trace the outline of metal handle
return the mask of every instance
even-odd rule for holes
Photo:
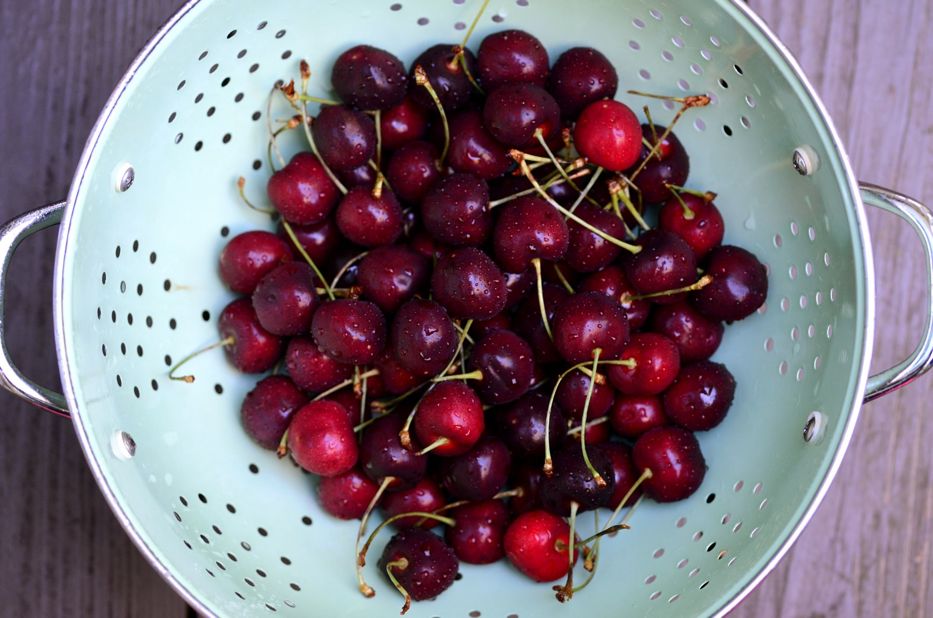
[[[37,232],[59,223],[66,204],[64,201],[43,207],[20,216],[0,227],[0,385],[15,395],[43,409],[65,417],[70,417],[63,395],[37,385],[29,379],[15,366],[7,348],[5,333],[5,320],[4,309],[8,268],[13,254],[22,240]]]
[[[925,281],[927,305],[921,341],[911,355],[905,360],[891,368],[868,378],[864,400],[868,402],[904,386],[929,370],[933,364],[933,215],[929,209],[919,202],[909,197],[881,187],[862,183],[861,194],[864,203],[879,208],[896,215],[911,225],[920,238],[926,258],[925,262],[926,276]]]

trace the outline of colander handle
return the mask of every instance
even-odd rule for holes
[[[904,386],[929,370],[933,364],[933,213],[925,206],[916,200],[888,189],[864,183],[861,186],[861,196],[865,204],[877,207],[896,215],[911,225],[920,237],[925,256],[926,278],[925,277],[927,306],[921,341],[911,355],[905,360],[891,368],[868,378],[864,400],[868,402]]]
[[[58,202],[24,214],[0,227],[0,385],[12,393],[36,406],[65,417],[70,417],[63,395],[40,386],[31,381],[15,366],[7,348],[5,333],[5,323],[4,307],[8,269],[13,255],[21,241],[35,233],[59,223],[66,203]]]

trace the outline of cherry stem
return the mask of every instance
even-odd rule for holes
[[[340,102],[333,100],[315,96],[306,94],[297,95],[296,100],[304,102],[317,103],[317,104],[333,106],[340,105]]]
[[[588,456],[586,445],[586,432],[581,430],[580,435],[581,448],[583,459],[588,469],[592,475],[597,486],[601,488],[606,486],[606,481],[592,464]],[[581,426],[586,427],[587,423],[588,413],[596,381],[594,379],[590,379],[581,419]],[[592,370],[594,374],[597,372],[599,358],[602,352],[602,348],[596,348],[593,352],[593,361]]]
[[[302,127],[310,147],[312,151],[319,161],[328,177],[344,195],[348,192],[346,187],[340,181],[328,165],[321,156],[310,129],[310,125],[306,102],[302,101],[300,106],[301,120]],[[306,92],[301,93],[306,95]]]
[[[475,79],[468,65],[465,54],[465,47],[461,46],[453,46],[454,56],[448,66],[451,71],[455,71],[459,67],[464,73],[470,83],[479,94],[484,95],[485,92]]]
[[[665,186],[669,188],[670,190],[693,195],[702,199],[708,203],[713,201],[718,197],[717,193],[710,191],[702,191],[693,189],[689,189],[685,187],[669,183],[665,183]]]
[[[646,118],[648,124],[655,144],[658,142],[658,135],[656,129],[655,123],[653,121],[650,109],[648,105],[644,105],[643,108]],[[652,143],[646,143],[645,145],[650,149],[652,148]],[[645,141],[643,137],[643,142]]]
[[[274,173],[276,170],[272,160],[271,153],[274,151],[279,161],[281,167],[285,166],[286,162],[282,154],[277,145],[276,138],[282,130],[277,131],[273,128],[272,121],[272,105],[274,97],[279,88],[274,86],[271,90],[267,100],[266,121],[269,138],[268,153],[270,168]]]
[[[423,384],[419,384],[408,391],[390,400],[384,402],[376,401],[373,402],[373,407],[385,411],[389,412],[397,405],[406,399],[417,393],[423,386]]]
[[[385,568],[387,576],[393,585],[404,598],[404,602],[401,611],[401,615],[405,615],[409,610],[411,606],[411,596],[397,579],[393,572],[393,569],[405,570],[410,566],[407,558],[403,557],[398,560],[387,563]]]
[[[431,382],[435,383],[454,380],[477,380],[482,381],[484,376],[482,370],[477,369],[471,372],[451,375],[439,376],[432,379]]]
[[[353,378],[348,379],[322,392],[314,397],[311,401],[317,401],[327,397],[349,386],[356,384],[359,379],[364,379],[376,376],[380,374],[378,369],[372,369]]]
[[[538,191],[533,187],[527,189],[491,202],[488,207],[490,209],[522,197],[536,193]],[[553,186],[564,184],[566,181],[561,178],[559,174],[555,174],[553,178],[542,186],[547,189]],[[584,168],[573,173],[569,177],[576,179],[592,173],[588,168]],[[574,168],[572,163],[569,169]]]
[[[607,521],[604,530],[612,526],[613,523],[619,515],[627,502],[631,497],[644,482],[652,478],[653,474],[649,468],[645,468],[643,472],[632,486],[623,497]],[[626,519],[621,522],[626,524]]]
[[[639,252],[643,249],[639,246],[627,243],[612,236],[593,226],[560,205],[543,189],[528,167],[526,162],[523,160],[519,163],[522,171],[538,192],[549,204],[560,212],[566,217],[572,220],[586,229],[599,236],[608,242],[627,250],[634,254]]]
[[[547,143],[540,128],[534,131],[534,136],[548,156],[548,160],[552,163],[564,179],[579,195],[577,199],[570,210],[574,211],[582,201],[585,198],[593,204],[599,206],[597,202],[588,196],[588,192],[599,176],[602,172],[602,168],[597,169],[586,190],[581,190],[577,184],[571,178],[556,157]],[[523,153],[523,157],[527,159],[531,156]]]
[[[554,263],[553,268],[557,277],[563,286],[570,294],[574,294],[575,292],[573,288],[559,267]]]
[[[279,459],[284,458],[288,453],[288,438],[289,432],[287,428],[282,436],[276,449],[276,454]]]
[[[708,106],[711,101],[710,97],[706,95],[690,95],[686,97],[678,97],[667,95],[661,95],[634,90],[628,90],[627,93],[632,95],[655,99],[680,103],[687,108]],[[662,140],[665,138],[662,135]]]
[[[443,379],[453,368],[460,353],[463,349],[464,343],[468,336],[469,331],[474,321],[470,318],[464,325],[462,329],[455,324],[455,326],[460,333],[456,350],[445,368],[437,377]]]
[[[654,145],[635,171],[629,176],[632,181],[638,176],[653,156],[659,157],[659,152],[663,143],[671,133],[674,127],[687,110],[694,107],[702,107],[710,104],[710,98],[705,95],[695,95],[684,98],[670,97],[658,95],[653,95],[636,91],[630,90],[629,93],[641,96],[681,102],[682,106],[675,115],[665,130],[655,141]]]
[[[283,218],[281,221],[283,228],[304,260],[308,263],[320,281],[326,292],[330,300],[334,300],[335,296],[322,273],[316,264],[301,244],[289,222]]]
[[[191,375],[177,376],[174,375],[181,367],[199,355],[220,347],[226,347],[235,343],[235,339],[232,335],[226,338],[189,354],[171,368],[168,374],[170,379],[174,381],[181,381],[189,384],[195,382],[195,376]]]
[[[456,521],[450,518],[441,516],[431,512],[419,511],[411,511],[392,516],[386,519],[377,526],[368,537],[362,548],[357,553],[357,562],[360,567],[365,566],[366,562],[366,556],[370,547],[379,533],[386,527],[394,522],[404,518],[415,517],[437,521],[449,526],[456,526]],[[387,483],[383,480],[383,486]],[[391,476],[385,480],[391,479]]]
[[[450,443],[449,439],[445,437],[440,437],[431,444],[415,454],[415,455],[420,456],[426,455],[432,451],[445,445]]]
[[[355,546],[356,562],[356,570],[359,590],[365,597],[370,598],[375,595],[375,591],[366,582],[363,573],[363,568],[365,565],[365,552],[360,553],[360,542],[366,531],[369,517],[389,485],[395,480],[395,477],[389,476],[384,478],[369,504],[361,519],[357,534]]]
[[[570,530],[569,537],[568,558],[569,566],[567,575],[567,579],[564,586],[554,586],[553,588],[556,592],[556,599],[562,603],[571,599],[573,595],[573,581],[574,565],[575,543],[575,519],[580,505],[575,501],[570,502],[570,515],[569,522]]]
[[[603,536],[619,531],[631,529],[630,525],[622,523],[623,524],[618,524],[605,528],[581,541],[577,543],[584,545],[594,541]]]
[[[662,291],[649,294],[639,295],[628,295],[626,300],[630,301],[637,300],[645,300],[653,298],[669,296],[677,294],[695,291],[702,289],[712,282],[713,278],[709,275],[704,275],[696,282],[690,285],[675,289]]]
[[[596,537],[592,550],[585,544],[583,545],[584,569],[590,573],[582,585],[575,588],[574,591],[575,593],[585,588],[594,576],[598,558],[601,537]],[[594,520],[594,530],[601,529],[599,519],[598,510],[593,510]]]
[[[591,428],[599,425],[608,422],[609,418],[608,416],[604,416],[590,421],[587,423],[585,427],[587,430]],[[584,430],[584,426],[581,425],[568,430],[567,433],[568,436],[572,436]]]
[[[436,163],[439,170],[443,168],[443,164],[446,159],[450,144],[450,131],[446,112],[435,90],[423,68],[419,65],[414,68],[415,83],[424,88],[430,96],[438,110],[442,123],[444,131],[444,146],[440,156]]]
[[[689,220],[693,220],[695,217],[695,212],[689,207],[680,194],[681,189],[677,189],[672,185],[666,184],[667,187],[683,209],[684,219]]]
[[[589,364],[587,361],[583,363],[579,363],[566,370],[559,375],[552,390],[545,419],[545,430],[544,434],[545,446],[545,459],[543,467],[543,473],[549,477],[553,475],[553,465],[550,446],[550,428],[551,414],[559,386],[565,377],[577,369],[581,370]]]
[[[374,116],[374,121],[376,136],[376,158],[375,162],[377,170],[381,167],[382,157],[382,140],[381,117],[381,110],[376,109]]]
[[[360,261],[368,255],[369,251],[364,251],[347,261],[339,270],[331,282],[330,287],[335,290],[338,287],[340,279],[344,276],[349,269],[351,267]]]
[[[536,275],[536,284],[539,310],[544,328],[549,338],[553,341],[553,335],[547,314],[546,306],[543,291],[543,283],[541,262],[539,258],[535,258],[530,261],[534,268]]]
[[[589,196],[589,193],[592,189],[600,176],[605,169],[599,166],[582,192],[579,195],[570,209],[571,212],[574,212],[582,202],[584,198],[596,207],[600,207],[599,203]]]
[[[466,329],[465,329],[455,322],[454,321],[454,326],[458,333],[463,337],[465,341],[471,344],[475,343],[474,339],[469,335]]]
[[[490,0],[484,0],[472,23],[467,30],[460,46],[462,48],[466,48],[469,41],[482,16],[488,7]]]
[[[521,487],[513,489],[499,492],[492,497],[491,500],[497,500],[515,497],[520,497],[524,495],[524,491]],[[445,505],[433,511],[434,514],[440,514],[460,507],[471,503],[473,501],[467,500],[459,500]],[[425,522],[427,518],[421,518],[414,526],[420,526]]]
[[[264,214],[272,215],[276,214],[277,211],[273,209],[268,209],[255,206],[245,195],[245,188],[246,180],[244,177],[240,176],[237,180],[236,184],[239,195],[242,201],[251,209]]]
[[[651,226],[647,223],[638,210],[634,205],[626,192],[617,181],[613,180],[609,184],[611,198],[615,206],[621,200],[624,204],[627,210],[635,220],[637,224],[645,230],[651,230]]]

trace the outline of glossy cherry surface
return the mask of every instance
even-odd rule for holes
[[[241,420],[246,433],[257,443],[268,450],[275,450],[285,432],[294,413],[308,402],[307,398],[289,378],[284,376],[270,376],[260,381],[245,397],[241,406]]]

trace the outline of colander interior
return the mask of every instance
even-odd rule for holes
[[[396,592],[370,567],[377,596],[367,601],[356,592],[352,551],[356,522],[335,522],[316,505],[311,477],[251,443],[239,426],[239,403],[257,379],[237,374],[217,351],[193,362],[194,385],[168,381],[168,364],[217,339],[215,316],[232,297],[217,278],[217,256],[228,238],[244,230],[271,227],[268,219],[241,206],[233,182],[243,174],[250,196],[261,203],[270,169],[266,157],[266,97],[274,80],[296,78],[299,58],[310,60],[313,93],[329,94],[329,69],[338,52],[358,42],[384,47],[408,62],[430,43],[459,41],[479,6],[479,0],[281,1],[204,0],[190,6],[145,58],[91,142],[73,189],[61,243],[58,310],[63,374],[82,440],[102,486],[163,570],[204,610],[225,615],[390,616],[401,606]],[[726,240],[747,247],[769,265],[771,295],[759,314],[729,328],[716,359],[727,364],[739,382],[733,411],[721,427],[700,436],[710,472],[693,498],[673,505],[644,504],[634,518],[632,530],[606,542],[597,577],[570,605],[560,606],[547,586],[534,585],[504,565],[462,568],[462,579],[436,601],[414,605],[411,616],[534,616],[573,611],[589,616],[712,613],[738,593],[773,556],[810,503],[848,430],[868,328],[860,220],[842,160],[806,91],[749,18],[726,1],[596,0],[574,4],[556,0],[493,0],[473,39],[474,46],[487,33],[510,27],[527,29],[544,41],[553,58],[572,45],[592,45],[607,54],[620,72],[620,98],[637,109],[647,102],[623,93],[631,88],[663,94],[710,93],[712,106],[688,114],[676,131],[692,156],[690,186],[717,191],[727,224]],[[802,146],[809,154],[813,175],[799,175],[791,164],[793,151]],[[656,121],[665,124],[675,113],[661,101],[647,101]],[[801,433],[812,415],[826,432],[807,443]],[[288,155],[303,144],[298,138],[282,142]],[[130,167],[135,181],[122,191]],[[280,106],[271,116],[288,116]]]

